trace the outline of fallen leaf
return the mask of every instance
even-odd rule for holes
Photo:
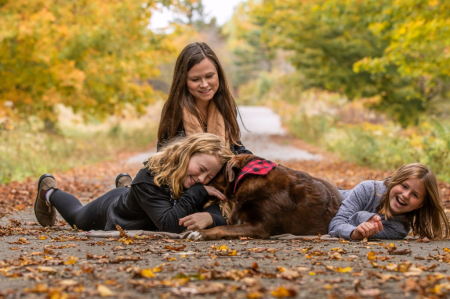
[[[48,285],[43,283],[40,283],[35,285],[34,284],[33,288],[29,289],[30,288],[25,288],[26,293],[27,292],[36,293],[44,293],[48,291]]]
[[[167,249],[172,250],[179,251],[183,250],[186,246],[187,245],[183,245],[179,247],[175,247],[167,245],[167,246],[164,247]]]
[[[381,293],[382,292],[378,289],[360,289],[359,292],[360,295],[364,297],[372,297],[379,296]]]
[[[278,298],[287,297],[292,297],[297,295],[297,292],[294,290],[290,288],[287,288],[283,286],[281,286],[276,289],[270,292],[271,295]]]
[[[57,273],[57,270],[54,268],[53,268],[46,266],[42,266],[38,267],[39,272],[44,272],[52,274]]]
[[[76,263],[78,259],[78,258],[74,256],[70,256],[68,260],[65,262],[63,263],[66,265],[72,265]]]
[[[147,268],[148,269],[142,269],[140,273],[141,276],[147,278],[149,278],[156,277],[156,276],[153,272],[152,270]]]
[[[99,293],[101,297],[107,297],[114,296],[114,292],[112,292],[108,287],[99,284],[98,286],[97,284],[97,290]]]
[[[332,265],[328,265],[327,267],[326,265],[326,269],[340,273],[348,273],[352,271],[354,269],[351,267],[344,267],[346,268],[331,266]]]

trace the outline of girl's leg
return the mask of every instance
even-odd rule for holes
[[[84,206],[81,203],[77,198],[70,194],[57,189],[50,195],[50,202],[56,209],[64,219],[68,222],[70,226],[74,227],[74,225],[78,228],[86,231],[91,230],[102,230],[105,228],[107,212],[108,207],[113,201],[118,199],[121,194],[128,191],[130,189],[122,188],[116,188],[107,193]]]

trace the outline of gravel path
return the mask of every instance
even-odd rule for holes
[[[0,298],[183,298],[187,297],[216,298],[352,298],[447,298],[450,293],[449,273],[450,251],[448,241],[431,242],[420,240],[377,240],[368,242],[326,241],[318,239],[308,240],[254,240],[250,239],[194,242],[183,240],[145,238],[140,237],[88,238],[79,236],[78,232],[61,222],[51,229],[38,226],[31,206],[27,206],[23,211],[10,213],[0,219]],[[325,177],[342,186],[352,186],[344,178],[356,176],[355,171],[365,176],[370,174],[370,169],[363,170],[344,162],[332,162],[319,156],[289,145],[300,142],[280,142],[287,139],[278,116],[268,109],[260,107],[240,107],[248,132],[243,131],[242,139],[245,145],[257,155],[276,161],[287,161],[286,165]],[[133,175],[151,152],[131,157],[126,164],[107,162],[102,167],[96,166],[57,175],[61,187],[79,197],[94,198],[111,188],[115,174],[126,171]]]
[[[241,116],[238,120],[242,135],[241,140],[244,145],[256,155],[274,161],[290,161],[313,160],[319,160],[323,158],[319,155],[312,154],[306,151],[290,145],[278,144],[272,140],[277,137],[286,137],[286,131],[282,126],[280,116],[275,113],[269,108],[265,107],[245,106],[241,106],[239,109]],[[132,157],[127,160],[128,163],[140,163],[146,159],[157,150],[156,149]],[[241,119],[243,120],[244,124],[242,123]]]

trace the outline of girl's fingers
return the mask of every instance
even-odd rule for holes
[[[378,234],[379,232],[378,224],[376,222],[374,225],[374,229],[373,234]]]
[[[383,231],[383,225],[381,221],[379,221],[378,224],[379,231]]]
[[[179,225],[181,226],[187,221],[191,219],[191,215],[187,216],[183,218],[180,218],[179,221]]]
[[[189,220],[185,222],[184,225],[186,227],[192,226],[195,225],[195,221],[191,220]]]

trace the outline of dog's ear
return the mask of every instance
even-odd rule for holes
[[[227,162],[225,174],[228,179],[229,182],[232,182],[235,178],[235,174],[234,169],[241,169],[245,164],[249,155],[245,154],[246,155],[240,154],[242,155],[237,155],[233,157],[230,161]]]

